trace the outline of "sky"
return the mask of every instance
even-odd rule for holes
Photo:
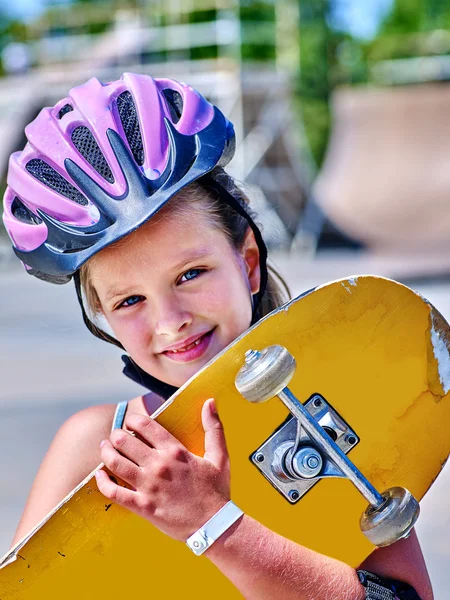
[[[369,39],[376,34],[378,24],[383,17],[389,10],[395,0],[333,0],[334,7],[332,11],[332,17],[331,24],[341,30],[347,31],[358,37]],[[39,15],[42,10],[47,6],[53,4],[66,4],[71,0],[0,0],[0,10],[10,15],[24,19],[31,19]]]
[[[70,2],[70,0],[58,0],[54,1],[44,0],[0,0],[0,11],[12,16],[21,18],[22,19],[32,19],[38,16],[44,9],[46,7],[52,4],[64,4]]]
[[[331,25],[340,30],[346,31],[357,37],[368,39],[372,38],[376,34],[378,26],[385,15],[389,12],[393,5],[395,0],[334,0],[333,3]]]

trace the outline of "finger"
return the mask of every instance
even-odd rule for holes
[[[136,496],[136,492],[119,485],[111,480],[107,473],[103,470],[97,470],[95,474],[98,489],[106,498],[125,507],[130,507],[135,504]]]
[[[141,472],[140,467],[138,466],[127,458],[123,456],[114,448],[109,440],[103,440],[101,447],[101,457],[102,461],[109,470],[134,488],[136,489]]]
[[[179,445],[179,441],[173,436],[161,425],[149,417],[138,415],[130,415],[125,422],[127,428],[135,432],[149,446],[159,450],[175,445]]]
[[[216,409],[215,403],[214,399],[209,399],[204,404],[202,410],[202,422],[205,434],[205,451],[204,458],[216,466],[217,468],[222,469],[228,466],[229,460],[223,426]]]
[[[139,466],[144,466],[149,462],[152,450],[148,444],[134,436],[130,433],[122,429],[115,429],[110,436],[110,441],[114,448],[120,452],[120,454],[124,456],[134,463]]]

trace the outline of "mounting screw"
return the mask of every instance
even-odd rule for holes
[[[293,501],[295,501],[299,499],[300,495],[298,491],[296,490],[290,490],[289,495],[290,499]]]
[[[357,442],[356,437],[350,434],[346,436],[345,440],[349,445],[353,445]]]
[[[322,403],[321,399],[317,397],[317,398],[314,399],[313,404],[315,407],[319,407],[323,404]]]
[[[263,454],[259,452],[255,456],[255,460],[259,463],[260,463],[264,462],[265,458],[264,454]]]
[[[318,467],[319,463],[319,459],[315,456],[311,456],[307,459],[306,463],[309,468],[314,469]]]
[[[261,357],[261,353],[258,351],[250,349],[245,352],[245,363],[248,365],[252,364],[255,361]]]

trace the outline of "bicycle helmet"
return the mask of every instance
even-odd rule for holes
[[[68,96],[51,108],[44,108],[25,130],[28,142],[23,151],[11,155],[4,204],[4,222],[17,255],[31,274],[54,283],[65,283],[93,255],[137,228],[150,218],[180,189],[208,173],[217,166],[225,166],[233,156],[235,140],[233,126],[221,112],[190,86],[170,79],[153,79],[149,76],[126,73],[119,80],[105,84],[94,78],[70,91]]]

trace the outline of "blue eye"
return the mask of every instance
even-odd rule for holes
[[[118,308],[124,307],[131,306],[135,305],[143,299],[143,297],[138,295],[134,295],[127,298],[120,304]]]
[[[202,269],[191,269],[183,274],[180,279],[180,282],[192,280],[196,278],[204,272]]]

